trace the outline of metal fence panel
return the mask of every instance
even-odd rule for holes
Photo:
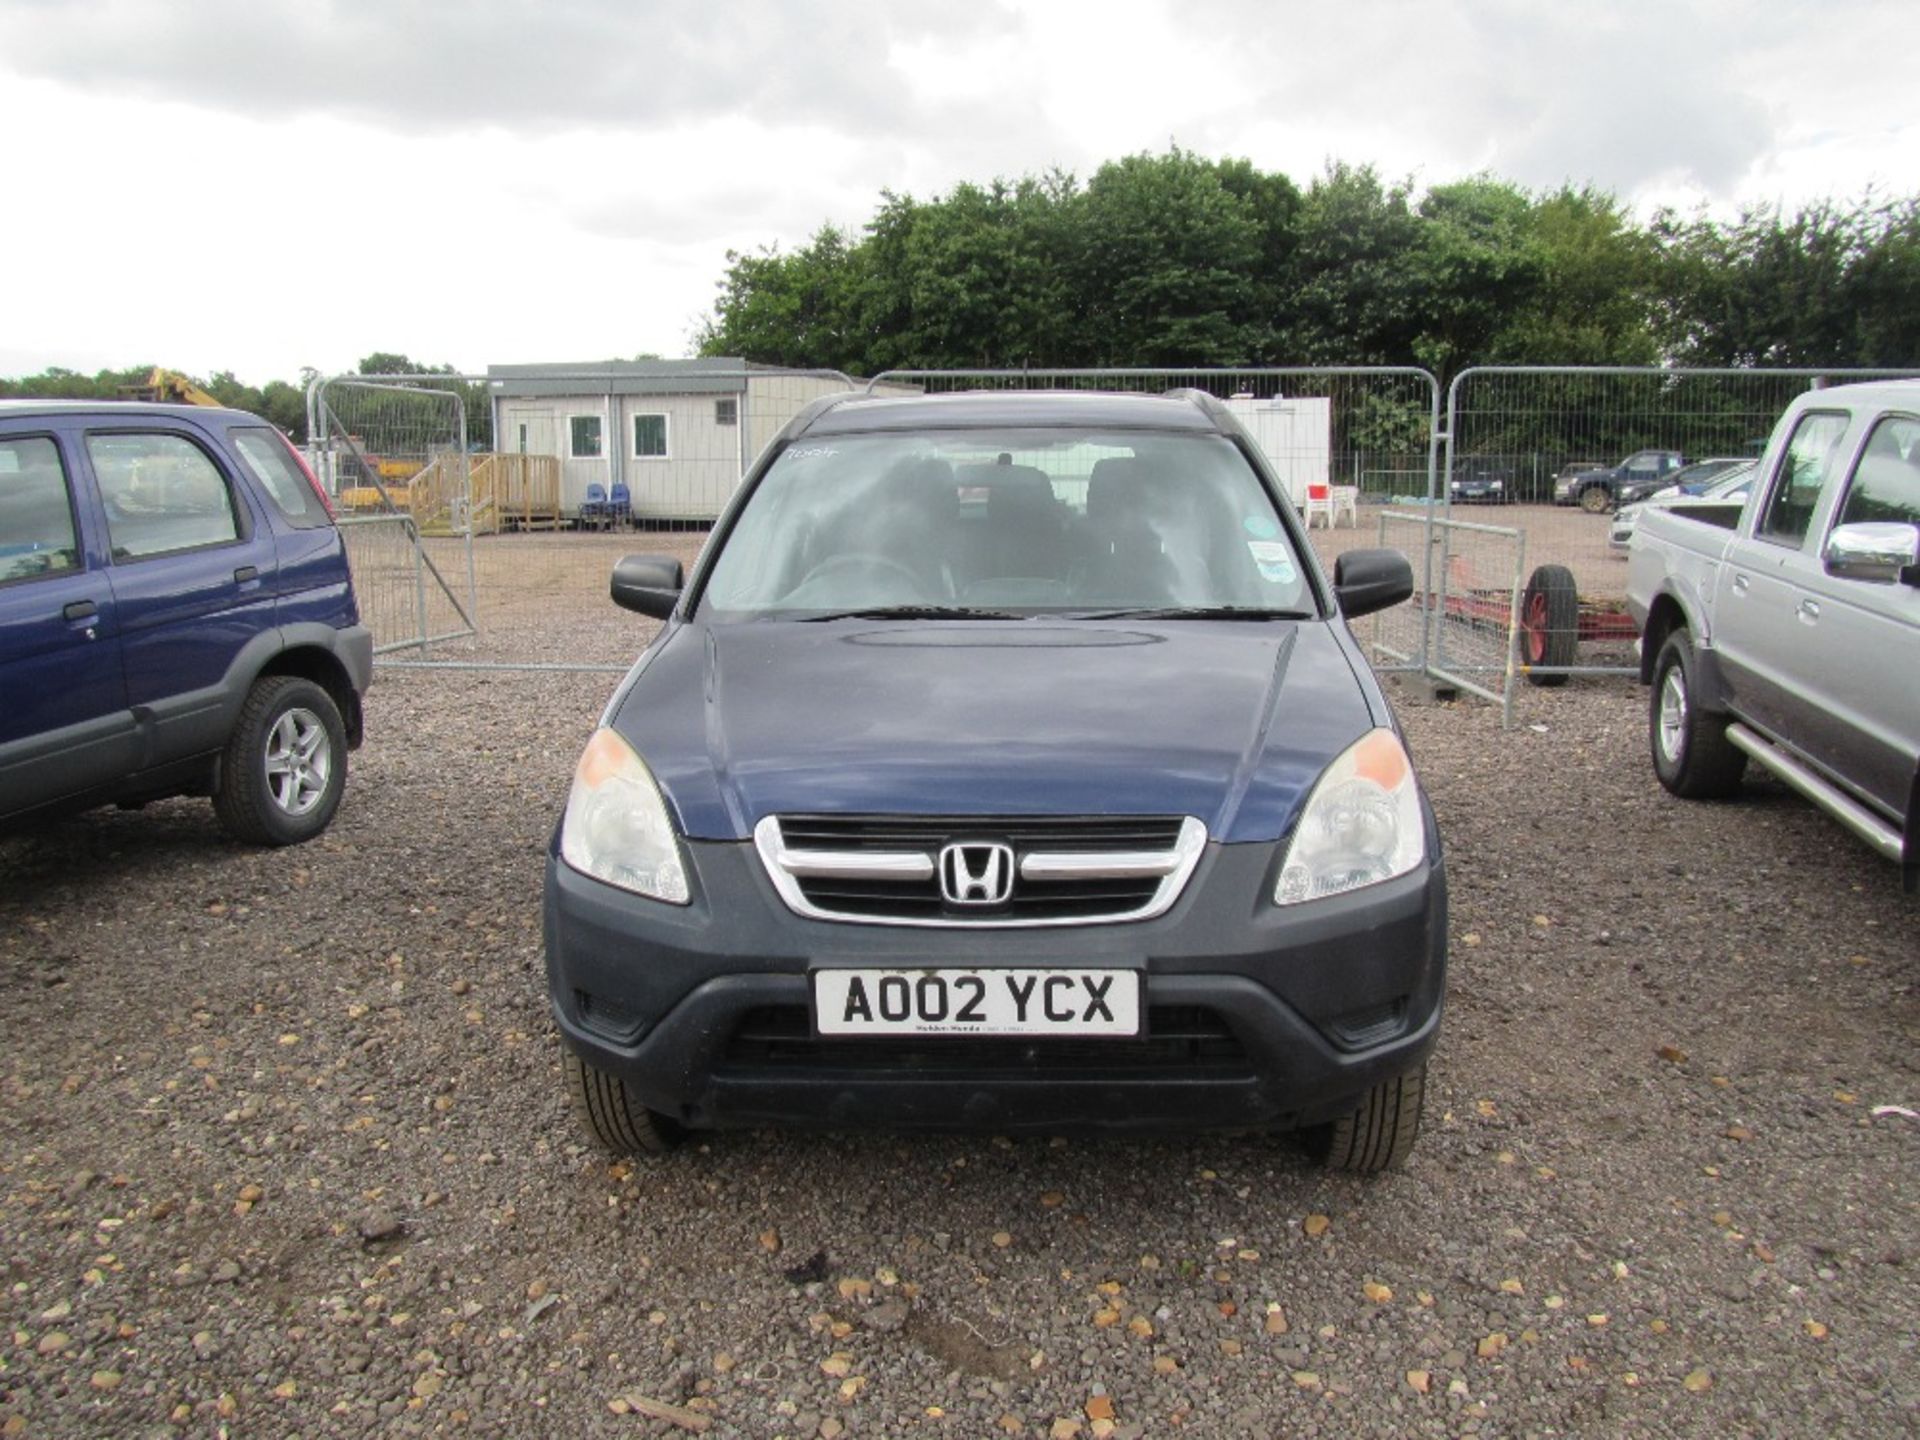
[[[542,478],[572,443],[564,425],[525,421],[514,411],[498,437],[488,407],[473,400],[491,384],[486,375],[321,378],[308,391],[316,465],[357,525],[349,528],[364,609],[375,619],[383,664],[624,669],[639,649],[647,623],[610,605],[606,585],[613,561],[635,549],[667,554],[692,566],[719,505],[663,488],[657,502],[636,488],[628,513],[585,512],[563,483]],[[1427,371],[1376,366],[1242,370],[949,371],[886,375],[866,383],[869,394],[911,394],[991,387],[1162,391],[1193,386],[1224,398],[1255,437],[1308,517],[1316,550],[1329,567],[1340,552],[1371,537],[1373,508],[1389,504],[1424,507],[1434,485],[1439,386]],[[638,414],[665,413],[669,450],[705,468],[727,467],[722,501],[774,434],[813,398],[857,387],[841,373],[749,369],[724,435],[695,434],[693,409],[667,410],[641,396],[604,394],[599,434],[624,445]],[[608,388],[605,371],[541,372],[542,394],[588,396]],[[739,372],[675,371],[680,382],[739,380]],[[722,392],[716,388],[699,401],[720,420]],[[629,477],[660,475],[627,456]],[[432,648],[408,657],[402,646]]]
[[[312,395],[310,457],[340,516],[363,616],[375,635],[376,654],[388,655],[474,634],[471,544],[473,516],[462,401],[452,392],[356,380],[320,381]]]
[[[1406,655],[1424,655],[1427,675],[1501,705],[1504,723],[1510,723],[1518,664],[1517,642],[1526,556],[1526,535],[1512,527],[1387,511],[1380,514],[1378,544],[1408,553],[1418,574],[1426,577],[1409,604],[1377,614],[1369,646],[1389,660]]]
[[[1614,503],[1621,480],[1649,484],[1666,476],[1656,465],[1637,467],[1631,477],[1622,474],[1623,461],[1655,451],[1681,455],[1688,461],[1712,458],[1758,458],[1787,403],[1811,386],[1917,372],[1792,369],[1711,369],[1484,367],[1461,371],[1449,387],[1443,436],[1443,514],[1460,517],[1471,507],[1525,533],[1526,553],[1536,576],[1523,591],[1529,615],[1545,615],[1544,587],[1572,586],[1577,598],[1577,635],[1555,632],[1527,648],[1536,660],[1521,667],[1528,681],[1547,685],[1581,673],[1634,673],[1634,626],[1625,608],[1626,542],[1615,543]]]

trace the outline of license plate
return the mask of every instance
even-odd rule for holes
[[[1138,971],[1121,969],[835,969],[814,972],[814,1006],[817,1032],[823,1035],[935,1034],[1133,1036],[1140,1034],[1140,977]]]

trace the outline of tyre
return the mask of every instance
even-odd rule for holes
[[[230,834],[243,842],[279,846],[308,841],[327,829],[343,794],[347,770],[347,745],[344,724],[332,696],[319,684],[298,676],[266,676],[254,683],[223,753],[213,800],[217,818]]]
[[[683,1138],[684,1131],[674,1121],[649,1110],[638,1101],[622,1078],[587,1063],[569,1049],[562,1054],[565,1080],[574,1107],[586,1129],[606,1148],[620,1155],[657,1154],[670,1150]]]
[[[1581,508],[1589,513],[1604,514],[1613,507],[1613,498],[1609,487],[1604,484],[1593,484],[1581,490],[1578,498]]]
[[[1377,1084],[1353,1112],[1307,1133],[1308,1148],[1316,1160],[1328,1168],[1357,1173],[1375,1173],[1400,1167],[1411,1151],[1418,1136],[1423,1109],[1426,1068],[1424,1063],[1416,1069]]]
[[[1520,621],[1521,660],[1530,667],[1562,667],[1574,665],[1577,656],[1579,621],[1577,586],[1573,574],[1566,566],[1550,565],[1538,566],[1531,574],[1522,598]],[[1527,682],[1540,687],[1563,686],[1568,678],[1565,674],[1543,674],[1528,670]]]
[[[1653,674],[1649,716],[1649,739],[1655,774],[1671,794],[1690,799],[1724,798],[1738,790],[1749,758],[1727,739],[1727,716],[1706,711],[1698,705],[1695,684],[1696,660],[1687,630],[1679,629],[1669,635],[1658,654]]]

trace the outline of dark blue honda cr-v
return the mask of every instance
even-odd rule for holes
[[[1327,582],[1263,458],[1217,400],[1188,391],[1168,396],[1007,393],[820,401],[791,422],[749,474],[686,584],[676,562],[630,557],[614,571],[614,600],[667,622],[617,692],[583,755],[548,862],[545,927],[551,993],[576,1101],[598,1137],[621,1150],[658,1150],[687,1128],[763,1123],[1016,1130],[1302,1128],[1330,1164],[1369,1171],[1398,1163],[1413,1144],[1442,1003],[1446,927],[1440,841],[1397,727],[1346,620],[1408,597],[1411,569],[1397,552],[1349,552]]]
[[[345,785],[348,750],[362,739],[361,697],[370,682],[372,641],[359,619],[344,549],[324,495],[296,451],[265,420],[240,412],[187,406],[0,401],[0,824],[111,802],[130,805],[177,794],[209,794],[224,828],[248,842],[286,844],[310,839],[330,823]]]

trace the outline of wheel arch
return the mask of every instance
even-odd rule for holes
[[[1643,628],[1639,660],[1639,679],[1642,684],[1651,684],[1659,653],[1669,636],[1676,630],[1694,630],[1690,618],[1681,602],[1670,593],[1661,593],[1651,605]]]
[[[363,732],[363,719],[359,697],[344,665],[330,649],[314,644],[297,644],[274,653],[257,673],[255,679],[284,675],[304,678],[322,687],[335,702],[346,730],[349,748],[359,748]]]

